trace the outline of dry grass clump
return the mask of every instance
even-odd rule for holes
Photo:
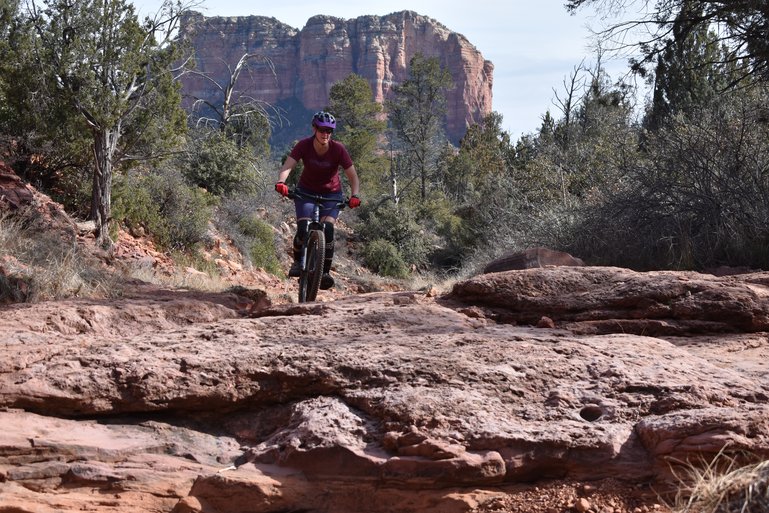
[[[231,286],[215,273],[207,273],[195,270],[191,267],[183,267],[175,270],[171,273],[166,273],[158,272],[153,268],[146,266],[137,266],[128,268],[126,274],[129,278],[152,284],[175,289],[190,289],[208,292],[220,292],[225,290]]]
[[[715,461],[704,468],[689,468],[687,479],[681,480],[686,484],[680,488],[674,509],[675,513],[764,513],[769,512],[769,461],[764,461],[736,468],[732,459],[723,470],[723,456]]]
[[[0,215],[0,247],[2,251],[0,262],[0,302],[31,302],[77,296],[102,297],[109,295],[111,288],[111,281],[107,274],[89,265],[74,243],[69,243],[55,236],[26,228],[22,216],[10,217]]]

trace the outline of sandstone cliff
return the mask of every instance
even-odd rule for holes
[[[437,21],[410,11],[405,11],[383,16],[365,16],[348,20],[327,16],[313,16],[302,30],[297,30],[272,18],[258,16],[240,17],[205,17],[195,12],[184,18],[181,29],[195,49],[197,69],[222,84],[244,53],[253,53],[270,61],[252,61],[251,71],[242,78],[237,88],[272,105],[299,103],[306,110],[313,111],[326,107],[331,86],[351,73],[355,73],[367,79],[371,85],[375,100],[381,102],[389,96],[394,86],[407,78],[409,61],[417,51],[428,57],[438,57],[453,78],[453,87],[447,94],[447,134],[454,142],[463,136],[468,125],[477,122],[492,110],[492,88],[493,66],[463,35],[451,31]],[[192,96],[217,101],[219,92],[208,80],[196,75],[186,75],[182,81],[184,92]],[[291,119],[306,131],[308,122],[306,113],[297,113],[297,119]]]

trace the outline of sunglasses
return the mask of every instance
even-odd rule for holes
[[[332,128],[324,127],[316,127],[317,130],[322,133],[327,134],[332,134],[334,130]]]

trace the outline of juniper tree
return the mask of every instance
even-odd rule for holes
[[[41,5],[31,4],[24,18],[29,31],[31,67],[26,68],[35,73],[26,82],[15,86],[26,90],[18,93],[18,97],[29,103],[32,97],[37,104],[35,122],[42,138],[54,139],[62,134],[61,126],[46,127],[52,124],[67,124],[69,137],[86,137],[89,142],[92,173],[91,218],[95,221],[97,241],[106,248],[112,244],[107,230],[110,217],[113,173],[120,162],[141,157],[137,152],[141,147],[143,157],[173,140],[185,127],[185,116],[181,110],[177,84],[172,73],[172,64],[181,57],[174,39],[182,6],[167,1],[156,16],[140,21],[132,4],[123,0],[46,0]]]

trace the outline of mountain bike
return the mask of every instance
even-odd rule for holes
[[[323,224],[320,220],[321,204],[329,202],[328,198],[301,192],[295,189],[290,191],[288,196],[291,200],[298,197],[314,202],[312,217],[309,224],[307,234],[302,243],[300,258],[301,272],[299,278],[299,286],[298,299],[300,303],[312,301],[316,299],[319,288],[324,266],[326,244]],[[347,201],[339,202],[334,206],[342,209],[349,205]]]

